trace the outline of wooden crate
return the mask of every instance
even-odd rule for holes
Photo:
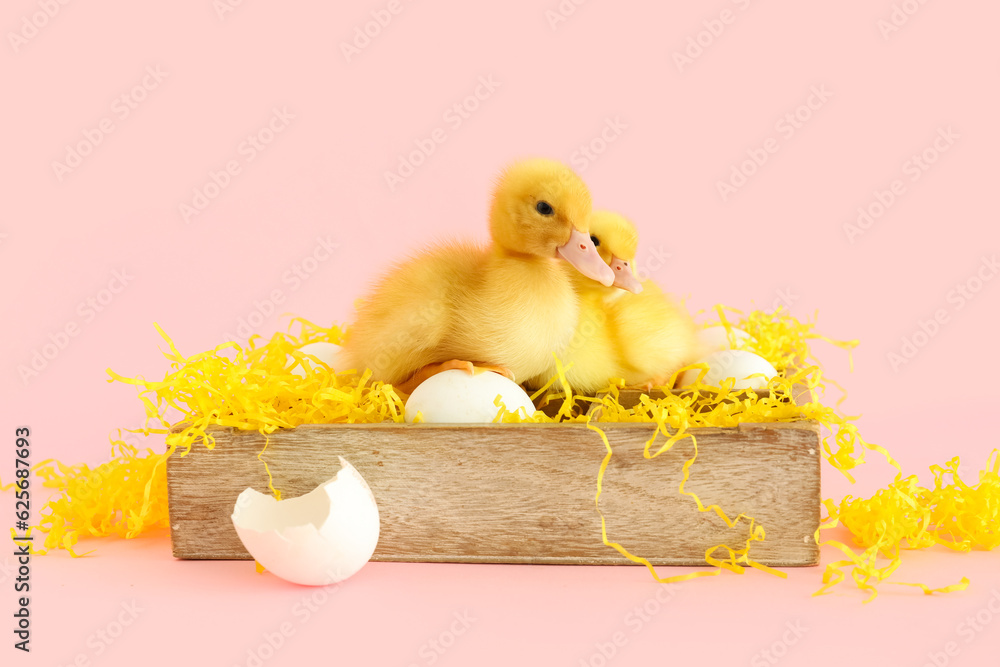
[[[264,457],[284,498],[304,494],[336,473],[342,455],[366,478],[378,503],[382,532],[372,560],[386,561],[587,564],[621,564],[630,562],[601,541],[600,519],[594,503],[598,470],[606,451],[598,434],[580,424],[399,425],[395,424],[306,425],[273,434]],[[818,548],[812,537],[820,520],[820,462],[819,425],[812,421],[777,424],[743,424],[736,428],[694,428],[699,452],[686,488],[707,504],[719,504],[730,517],[745,512],[766,528],[766,541],[753,543],[750,558],[770,566],[818,565]],[[645,460],[642,451],[655,426],[641,423],[600,423],[615,453],[604,478],[601,508],[606,518],[609,538],[658,565],[703,565],[706,548],[723,543],[742,548],[747,536],[747,522],[730,529],[713,512],[699,513],[693,500],[678,493],[682,464],[694,454],[689,438],[655,459]],[[187,559],[249,559],[229,519],[238,494],[248,486],[267,492],[267,475],[257,458],[265,439],[256,432],[214,429],[217,445],[213,451],[197,445],[186,457],[172,456],[167,465],[173,555]]]

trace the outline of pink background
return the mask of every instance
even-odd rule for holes
[[[348,320],[352,302],[386,263],[441,236],[484,236],[487,198],[496,170],[518,156],[543,155],[570,162],[591,186],[596,205],[621,210],[637,222],[642,235],[639,265],[670,255],[650,276],[701,311],[720,301],[735,307],[770,306],[783,297],[803,320],[818,310],[820,332],[861,341],[852,375],[841,352],[818,346],[830,374],[850,389],[846,412],[859,415],[867,439],[887,446],[910,473],[959,454],[970,482],[996,441],[994,422],[999,281],[989,281],[960,309],[953,289],[971,280],[1000,246],[996,203],[1000,5],[991,2],[899,4],[899,30],[882,34],[895,9],[891,0],[806,3],[789,0],[685,3],[587,2],[552,28],[559,2],[401,2],[399,12],[349,63],[340,46],[389,2],[243,2],[221,16],[211,0],[151,5],[120,0],[69,3],[18,46],[9,40],[40,10],[36,0],[10,0],[3,5],[0,73],[5,99],[0,243],[2,290],[2,429],[11,446],[0,460],[0,478],[12,478],[14,427],[31,426],[35,457],[99,463],[107,458],[109,430],[138,425],[144,415],[131,387],[106,383],[106,370],[157,378],[167,369],[152,322],[160,323],[186,354],[213,347],[249,318],[265,335],[285,326],[284,311],[322,322]],[[957,626],[1000,593],[996,553],[908,553],[897,579],[943,586],[969,575],[973,585],[965,592],[929,599],[913,589],[885,586],[878,602],[863,607],[856,589],[813,600],[820,569],[791,570],[786,582],[756,572],[686,583],[662,606],[654,597],[659,589],[642,568],[614,568],[371,564],[307,616],[296,604],[315,592],[255,574],[249,562],[175,562],[164,536],[129,542],[104,540],[93,557],[74,561],[60,554],[33,560],[33,652],[29,659],[10,648],[12,557],[0,557],[5,654],[33,664],[129,664],[144,651],[155,665],[198,654],[197,664],[245,665],[251,652],[287,620],[295,631],[265,664],[294,664],[319,657],[357,664],[603,664],[600,649],[622,631],[626,640],[607,664],[637,665],[706,658],[718,664],[770,664],[758,652],[783,640],[787,622],[808,628],[780,660],[786,664],[920,664],[955,641],[960,651],[948,664],[980,665],[1000,650],[1000,614],[967,642]],[[826,467],[824,496],[867,495],[891,480],[891,469],[873,457],[853,488]],[[383,175],[439,127],[446,140],[392,192]],[[234,159],[239,172],[203,212],[186,222],[179,209]],[[122,604],[135,600],[143,611],[101,655],[87,637],[115,622]],[[52,165],[103,123],[113,130],[61,181]],[[907,363],[894,369],[888,357],[940,310],[946,320]],[[851,243],[843,228],[898,180],[894,202]],[[242,142],[268,125],[276,108],[295,116],[251,162]],[[767,161],[724,201],[716,183],[767,146]],[[476,619],[442,656],[426,649],[465,610]],[[482,77],[497,86],[459,124],[448,110],[474,93]],[[21,374],[53,339],[65,343],[35,376]],[[682,68],[674,58],[699,37],[707,46]],[[337,246],[333,259],[314,260],[320,239]],[[949,128],[957,138],[936,154],[934,138]],[[926,151],[934,163],[914,173],[911,158]],[[147,77],[132,110],[120,101]],[[634,606],[658,610],[636,628]],[[813,88],[831,93],[804,109]],[[586,159],[579,149],[592,143],[601,154]],[[85,305],[87,298],[105,300],[99,313]],[[778,124],[798,109],[802,122]]]

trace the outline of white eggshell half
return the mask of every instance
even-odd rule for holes
[[[504,376],[488,371],[471,374],[463,370],[453,369],[436,374],[416,387],[405,404],[405,421],[412,423],[418,412],[422,413],[424,422],[429,423],[492,423],[500,409],[493,402],[499,394],[503,404],[509,412],[523,411],[522,416],[531,416],[535,409],[527,393],[518,385]]]
[[[745,350],[722,350],[708,355],[697,362],[706,364],[710,367],[702,381],[705,385],[718,386],[728,378],[735,378],[734,390],[749,389],[759,391],[765,389],[770,379],[779,374],[768,361],[756,354]],[[678,381],[678,386],[687,386],[695,383],[701,371],[698,368],[684,371]],[[759,373],[763,373],[763,377],[748,377]]]
[[[270,572],[283,579],[303,585],[327,585],[346,579],[362,568],[371,557],[377,545],[380,527],[378,508],[368,484],[353,466],[341,457],[342,467],[334,477],[303,496],[278,501],[272,496],[247,487],[238,498],[231,518],[239,537],[249,553]]]
[[[698,339],[702,343],[704,351],[707,353],[732,349],[725,326],[717,325],[701,329],[697,333]],[[742,346],[744,342],[753,339],[750,335],[743,330],[733,327],[731,328],[737,347]]]
[[[336,369],[339,365],[339,357],[341,350],[341,346],[328,342],[316,342],[302,346],[298,351],[305,355],[310,355],[318,360],[331,369]],[[301,377],[306,377],[306,372],[303,368],[303,364],[299,362],[289,354],[288,359],[288,364],[294,364],[291,372]],[[315,367],[315,363],[312,359],[308,359],[305,363],[309,363],[311,367]]]

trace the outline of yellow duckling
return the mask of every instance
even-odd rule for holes
[[[548,366],[553,352],[563,353],[575,328],[579,304],[563,259],[590,279],[611,285],[615,276],[599,255],[589,235],[590,193],[583,181],[568,167],[552,160],[534,159],[512,165],[498,179],[490,212],[491,246],[456,242],[433,247],[400,264],[383,277],[360,306],[342,351],[348,368],[371,368],[374,377],[408,392],[428,376],[449,368],[472,370],[475,363],[514,377],[532,377]]]
[[[590,220],[591,237],[602,259],[613,269],[615,276],[613,286],[602,285],[578,275],[571,276],[581,304],[578,324],[565,354],[559,358],[567,366],[566,377],[574,391],[590,394],[607,388],[614,378],[624,378],[627,385],[647,387],[665,383],[676,370],[693,361],[698,354],[695,326],[690,316],[651,281],[638,281],[634,264],[638,242],[638,234],[633,224],[623,216],[609,211],[594,211]],[[533,388],[540,387],[557,372],[554,362],[539,375],[529,378],[526,384]]]
[[[624,379],[627,386],[647,387],[666,385],[675,371],[695,361],[701,354],[694,321],[683,305],[676,302],[651,280],[641,281],[641,293],[625,294],[609,304],[608,315],[616,328],[620,368],[616,376]],[[604,213],[616,222],[608,225],[611,234],[623,234],[618,229],[623,227],[635,233],[632,223],[616,213]],[[628,260],[626,267],[635,273],[634,254],[625,256]],[[616,279],[620,271],[616,268]]]
[[[590,218],[590,234],[600,256],[614,271],[615,279],[612,286],[597,283],[576,272],[569,273],[580,302],[580,312],[576,328],[565,352],[559,357],[566,368],[566,377],[574,391],[591,394],[608,387],[612,379],[623,375],[617,324],[610,315],[611,305],[627,295],[626,290],[636,293],[642,292],[642,287],[634,275],[631,263],[637,252],[638,236],[634,226],[621,216],[605,211],[595,211]],[[553,358],[548,367],[541,373],[527,380],[525,384],[532,388],[542,387],[557,371]]]

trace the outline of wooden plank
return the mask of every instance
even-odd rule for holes
[[[339,470],[338,455],[347,458],[370,483],[381,514],[381,538],[372,560],[453,562],[618,564],[630,562],[601,541],[600,519],[595,507],[596,479],[605,448],[598,434],[579,424],[453,425],[338,424],[304,426],[272,434],[264,457],[284,498],[305,494]],[[752,545],[751,558],[771,566],[817,565],[819,550],[812,537],[820,518],[820,453],[818,423],[804,421],[791,423],[747,424],[727,429],[695,429],[699,454],[686,488],[698,494],[705,504],[719,504],[731,518],[743,511],[765,526],[767,540]],[[706,548],[723,543],[740,548],[748,535],[745,522],[730,530],[714,513],[699,513],[692,499],[678,494],[682,464],[693,455],[694,445],[687,439],[654,460],[644,459],[642,451],[655,425],[636,423],[600,424],[615,452],[605,476],[601,507],[607,520],[609,538],[658,565],[703,565]],[[197,446],[186,457],[170,457],[167,472],[174,556],[195,559],[249,559],[229,519],[238,493],[250,486],[267,493],[267,477],[257,457],[265,438],[255,432],[215,429],[215,450]]]

